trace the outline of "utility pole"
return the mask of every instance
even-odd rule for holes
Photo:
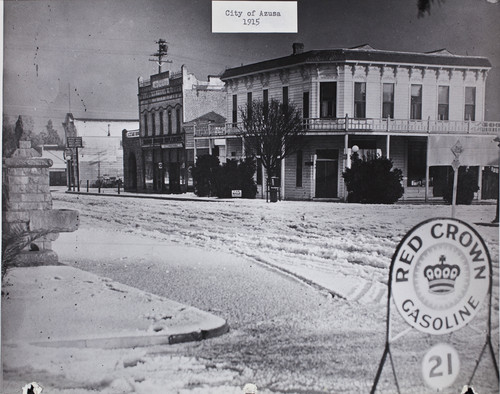
[[[158,44],[158,50],[156,53],[149,55],[154,57],[153,59],[149,59],[149,61],[157,62],[158,66],[158,73],[162,73],[162,64],[165,63],[172,63],[172,61],[170,60],[164,60],[163,58],[167,56],[168,48],[167,42],[163,39],[159,39],[159,40],[155,42]]]

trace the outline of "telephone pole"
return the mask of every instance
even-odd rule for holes
[[[165,59],[163,58],[167,56],[168,48],[168,43],[163,39],[159,39],[159,40],[155,42],[158,44],[158,50],[156,53],[149,55],[154,57],[153,59],[149,59],[149,61],[157,62],[158,66],[158,73],[162,73],[162,64],[165,63],[172,63],[172,61],[170,60],[163,60]]]

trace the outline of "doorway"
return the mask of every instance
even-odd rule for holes
[[[316,181],[315,185],[316,189],[315,198],[337,198],[338,196],[337,190],[338,182],[338,150],[330,149],[325,150],[316,150]]]

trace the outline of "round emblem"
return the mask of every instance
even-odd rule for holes
[[[462,328],[472,320],[484,302],[490,286],[490,257],[484,241],[474,229],[462,221],[448,218],[437,218],[420,223],[409,232],[400,243],[393,257],[391,268],[391,282],[392,296],[398,310],[405,321],[419,331],[436,335],[446,334]]]
[[[458,352],[451,346],[444,343],[440,343],[431,348],[425,355],[422,361],[422,372],[423,378],[427,385],[432,388],[438,390],[448,387],[453,384],[459,374],[460,368],[460,362]]]

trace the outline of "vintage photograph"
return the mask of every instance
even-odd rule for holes
[[[499,297],[500,5],[498,0],[298,0],[294,1],[130,0],[4,0],[3,7],[1,392],[6,394],[175,393],[189,394],[354,393],[499,393]]]

